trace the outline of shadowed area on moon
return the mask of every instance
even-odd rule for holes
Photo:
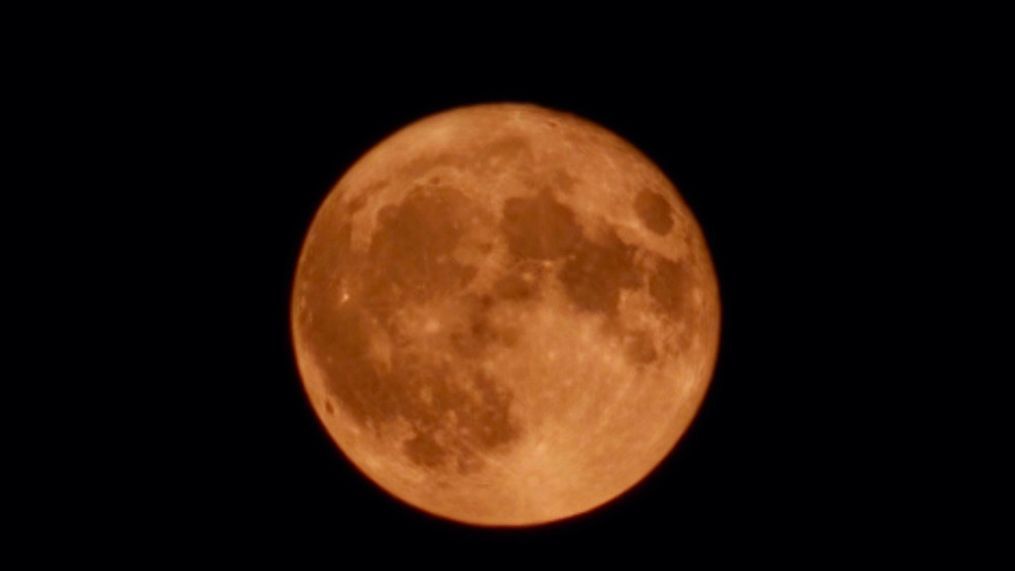
[[[455,152],[435,146],[388,163],[354,185],[340,185],[322,205],[305,240],[295,283],[293,323],[305,355],[319,372],[324,394],[319,413],[390,444],[373,451],[400,466],[416,466],[430,491],[485,472],[493,458],[506,458],[525,442],[540,442],[543,436],[535,434],[531,390],[570,398],[583,392],[582,383],[595,380],[593,391],[609,391],[610,383],[656,380],[675,371],[696,334],[714,314],[693,295],[706,278],[696,252],[705,248],[699,237],[685,227],[656,183],[640,184],[623,197],[632,227],[626,229],[595,211],[582,211],[575,198],[583,187],[581,162],[539,161],[528,137],[508,134]],[[555,119],[551,128],[581,145],[603,145],[630,161],[641,160],[613,139],[603,142],[581,129],[566,130]],[[682,257],[665,258],[648,246],[650,236],[685,249]],[[579,333],[616,348],[576,345]],[[505,171],[513,177],[510,192],[481,186],[503,184]],[[493,521],[487,507],[469,506],[482,521]],[[529,398],[527,414],[519,414],[518,400]],[[658,389],[671,396],[676,383]],[[575,352],[552,362],[554,353]],[[569,368],[586,367],[583,378]],[[636,401],[646,403],[654,388]],[[537,411],[557,404],[547,400]],[[548,337],[553,347],[539,346]]]

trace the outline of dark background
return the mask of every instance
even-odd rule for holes
[[[817,27],[787,31],[718,19],[708,33],[689,35],[694,25],[608,26],[611,34],[570,35],[539,45],[523,32],[485,42],[482,28],[465,35],[425,34],[398,43],[351,41],[333,30],[302,34],[220,20],[199,32],[184,27],[147,42],[141,26],[116,40],[93,38],[96,49],[60,52],[59,65],[37,72],[58,77],[64,88],[39,95],[72,129],[60,145],[93,153],[74,175],[101,173],[88,193],[71,193],[106,216],[84,220],[97,245],[59,244],[85,254],[72,274],[96,287],[80,337],[111,328],[117,336],[77,362],[102,382],[75,386],[102,405],[76,426],[100,426],[99,432],[59,449],[67,503],[55,511],[79,529],[102,527],[104,538],[162,553],[274,546],[323,556],[408,553],[518,555],[688,551],[749,557],[762,551],[850,555],[899,542],[901,530],[933,508],[919,499],[921,480],[896,469],[911,453],[914,433],[884,428],[901,424],[909,406],[890,399],[912,377],[900,360],[911,345],[897,324],[912,317],[913,290],[888,276],[915,265],[928,248],[899,222],[919,215],[910,200],[924,191],[909,180],[910,143],[936,127],[921,120],[922,102],[908,86],[923,70],[908,50],[871,50],[870,39]],[[672,179],[704,229],[718,273],[723,314],[720,350],[713,382],[697,418],[671,455],[645,480],[610,504],[574,519],[528,529],[477,529],[429,516],[389,496],[356,471],[318,423],[302,391],[289,336],[289,294],[301,241],[319,203],[346,169],[382,138],[422,116],[461,105],[497,101],[529,102],[577,114],[609,128],[643,150]],[[73,202],[64,215],[80,218]]]
[[[849,238],[826,233],[841,218],[846,187],[841,156],[852,128],[859,111],[826,94],[843,87],[803,67],[773,68],[751,59],[726,65],[688,66],[678,63],[649,70],[615,64],[569,69],[566,64],[536,73],[517,62],[477,81],[466,65],[436,75],[406,70],[384,80],[354,75],[338,67],[293,68],[290,61],[215,72],[178,112],[190,132],[175,133],[196,179],[182,182],[167,199],[186,214],[178,228],[186,247],[177,269],[189,322],[181,327],[181,349],[196,366],[173,380],[171,391],[187,403],[168,439],[180,446],[161,469],[177,473],[162,491],[174,497],[169,507],[185,506],[200,528],[241,530],[271,537],[286,534],[332,537],[348,549],[468,546],[594,549],[603,543],[666,546],[736,541],[749,545],[787,537],[809,542],[834,541],[855,512],[866,464],[857,464],[833,416],[842,410],[839,391],[848,391],[847,364],[831,356],[849,336],[843,319],[850,310],[846,272],[829,273],[828,261]],[[289,338],[289,294],[299,248],[316,207],[343,172],[384,136],[420,117],[455,106],[490,101],[525,101],[575,113],[608,127],[640,147],[671,177],[703,226],[717,266],[723,309],[721,346],[713,384],[698,417],[671,456],[643,482],[611,504],[574,520],[523,530],[481,530],[434,518],[396,501],[357,472],[322,429],[303,394]]]

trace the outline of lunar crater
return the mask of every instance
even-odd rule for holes
[[[667,200],[659,194],[648,190],[643,190],[635,197],[634,208],[639,218],[648,229],[657,234],[664,235],[670,231],[674,224],[672,208]]]

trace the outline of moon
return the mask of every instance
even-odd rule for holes
[[[291,301],[292,340],[303,386],[316,413],[339,448],[370,479],[393,496],[432,515],[479,526],[527,526],[563,519],[595,509],[636,485],[670,453],[694,417],[711,380],[719,341],[720,303],[714,268],[701,228],[671,182],[645,155],[611,131],[574,115],[527,104],[502,103],[461,107],[424,118],[387,137],[357,161],[324,199],[310,225],[297,263]]]

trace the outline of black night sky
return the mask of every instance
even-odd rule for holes
[[[117,86],[91,95],[88,124],[98,130],[115,111],[120,153],[106,158],[122,167],[133,190],[107,200],[128,229],[105,232],[137,284],[156,284],[157,295],[118,289],[143,327],[126,345],[145,377],[142,389],[116,392],[115,407],[128,412],[110,423],[112,477],[103,479],[103,493],[81,492],[90,509],[115,514],[118,541],[185,552],[194,547],[277,545],[336,556],[410,552],[595,554],[599,549],[746,555],[791,544],[837,553],[890,539],[893,517],[907,505],[886,466],[888,452],[867,443],[879,408],[865,385],[892,374],[878,341],[892,331],[870,326],[869,286],[889,263],[869,254],[873,234],[887,225],[872,206],[899,200],[882,174],[892,134],[874,129],[881,115],[901,104],[888,87],[895,72],[864,68],[847,41],[819,44],[820,32],[785,41],[757,34],[736,45],[718,37],[682,43],[659,34],[641,46],[632,30],[626,46],[563,43],[538,49],[485,51],[467,42],[445,41],[436,50],[367,56],[364,44],[335,44],[299,37],[258,37],[263,43],[219,41],[207,31],[200,49],[178,38],[137,54],[107,48],[124,61],[97,71],[79,61],[77,79]],[[460,105],[496,101],[528,102],[575,113],[609,128],[638,146],[674,181],[704,229],[718,273],[723,314],[720,350],[713,382],[698,416],[672,455],[632,491],[589,515],[532,529],[482,530],[439,519],[402,504],[358,473],[318,423],[303,393],[289,337],[289,295],[300,244],[317,206],[344,171],[383,137],[420,117]]]
[[[821,356],[823,340],[813,320],[835,318],[821,297],[821,259],[826,247],[807,236],[808,228],[821,225],[828,194],[838,184],[812,131],[829,127],[823,109],[810,109],[814,119],[802,120],[800,105],[822,87],[798,84],[788,93],[781,77],[752,68],[715,72],[675,68],[653,82],[636,72],[591,70],[553,78],[509,69],[490,82],[412,80],[373,85],[316,69],[309,79],[287,69],[249,70],[199,106],[214,130],[192,135],[220,180],[205,180],[182,200],[211,214],[199,236],[214,235],[214,251],[202,258],[189,286],[209,297],[202,307],[215,313],[204,331],[200,314],[193,326],[208,366],[175,388],[200,400],[203,415],[189,436],[199,444],[183,453],[180,491],[193,501],[194,518],[220,518],[223,526],[252,526],[260,532],[308,527],[327,536],[329,528],[351,546],[386,543],[399,537],[412,544],[438,545],[445,540],[497,545],[546,541],[592,545],[607,538],[667,543],[685,537],[778,532],[772,527],[785,526],[793,533],[822,534],[811,520],[826,521],[848,505],[850,490],[839,487],[841,466],[830,465],[824,425],[829,393],[821,384],[841,382]],[[638,145],[672,178],[704,227],[718,271],[724,314],[720,353],[714,381],[700,414],[672,456],[642,484],[606,508],[575,520],[523,531],[479,530],[436,519],[399,503],[359,474],[335,447],[314,416],[302,392],[289,340],[288,307],[291,282],[300,243],[317,205],[344,170],[382,137],[419,117],[454,106],[485,101],[524,101],[573,112],[603,124]]]

